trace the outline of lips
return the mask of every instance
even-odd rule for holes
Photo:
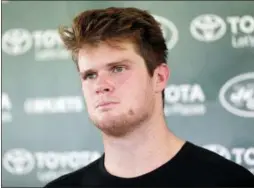
[[[96,108],[102,107],[106,107],[111,105],[118,104],[118,102],[114,102],[109,101],[105,102],[99,102],[96,106]]]

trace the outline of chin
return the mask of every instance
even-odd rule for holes
[[[96,113],[96,114],[93,119],[95,120],[93,121],[100,125],[103,125],[108,126],[113,125],[120,124],[121,120],[125,117],[124,115],[119,113],[120,112],[110,111],[106,111],[101,113]]]
[[[125,113],[121,113],[114,111],[110,111],[103,113],[99,113],[97,112],[91,116],[90,117],[94,125],[99,129],[105,134],[109,136],[116,137],[122,137],[127,135],[132,132],[143,122],[147,119],[148,119],[149,115],[148,111],[144,110],[143,110],[137,115],[133,110],[129,110],[129,111]]]
[[[107,112],[99,113],[97,112],[90,116],[90,118],[95,126],[105,134],[111,136],[117,137],[124,136],[130,129],[130,123],[128,123],[130,117],[128,118],[123,114],[118,113],[120,112],[110,111],[105,111]]]

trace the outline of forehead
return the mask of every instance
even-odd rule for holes
[[[119,62],[123,60],[131,61],[136,61],[142,59],[138,53],[137,53],[133,44],[129,42],[124,42],[126,43],[120,43],[116,45],[110,45],[106,43],[101,43],[95,46],[87,46],[80,50],[78,56],[78,60],[79,68],[85,70],[83,69],[97,68],[101,67],[113,62]]]

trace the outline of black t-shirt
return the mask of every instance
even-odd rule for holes
[[[63,176],[47,184],[44,188],[61,187],[96,187],[100,186],[105,187],[160,187],[193,186],[191,187],[200,186],[236,186],[240,187],[243,186],[254,187],[254,175],[243,167],[226,159],[215,153],[189,142],[186,142],[178,153],[169,161],[160,167],[146,174],[133,178],[122,178],[114,176],[108,173],[104,166],[104,155],[95,161],[83,168]]]

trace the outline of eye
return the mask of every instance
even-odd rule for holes
[[[121,72],[126,68],[123,66],[117,66],[113,67],[113,70],[111,71],[116,72]]]
[[[90,79],[95,79],[97,75],[94,73],[89,73],[85,75],[84,75],[83,79],[85,80]]]

